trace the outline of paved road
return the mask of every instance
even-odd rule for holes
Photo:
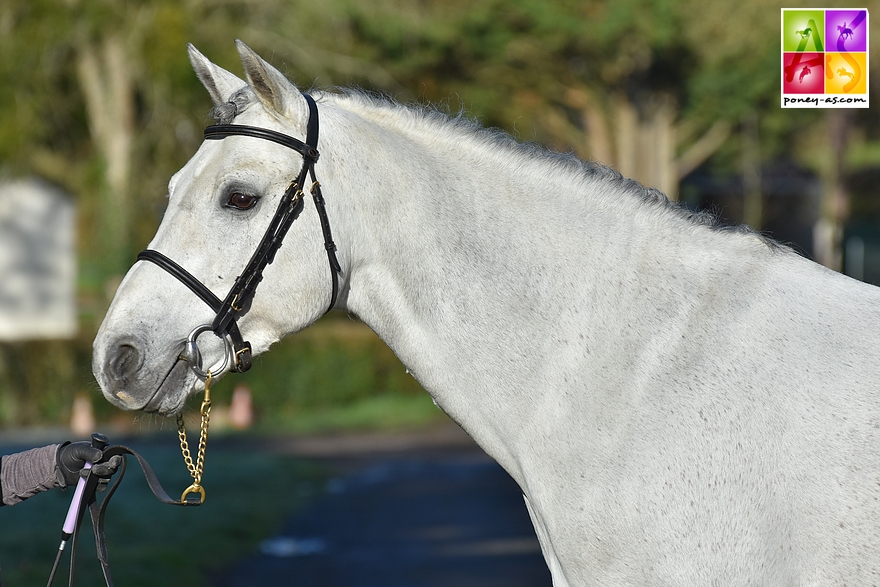
[[[313,587],[550,587],[551,581],[518,487],[496,463],[459,435],[452,434],[452,440],[371,446],[369,440],[348,439],[348,444],[329,448],[323,445],[287,447],[291,453],[318,458],[340,473],[327,484],[326,490],[289,521],[279,535],[263,543],[261,553],[213,576],[211,587],[251,587],[255,585]]]

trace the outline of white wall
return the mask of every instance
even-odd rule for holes
[[[73,201],[58,189],[37,180],[27,179],[0,183],[0,340],[11,341],[52,338],[57,339],[73,337],[76,333],[77,319],[75,300],[76,265],[75,256],[75,213]]]

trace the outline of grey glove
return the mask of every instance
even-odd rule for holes
[[[57,473],[60,487],[65,487],[77,484],[80,478],[80,473],[87,462],[93,463],[101,459],[102,453],[101,449],[95,448],[89,442],[83,441],[74,443],[65,443],[60,446],[57,453]]]
[[[63,486],[75,485],[81,477],[85,477],[91,474],[101,478],[98,491],[105,489],[109,479],[123,462],[123,458],[120,454],[112,457],[106,462],[94,464],[90,470],[84,468],[86,462],[94,463],[102,458],[102,450],[94,447],[87,441],[72,443],[66,443],[60,446],[57,455],[57,471],[59,479],[59,485]],[[65,483],[60,483],[62,478]]]

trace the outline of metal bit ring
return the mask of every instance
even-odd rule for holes
[[[209,371],[213,377],[218,378],[232,369],[235,364],[235,355],[233,343],[229,333],[222,337],[225,345],[225,352],[223,358],[207,370],[203,368],[202,355],[197,345],[197,338],[204,332],[213,332],[212,328],[210,324],[204,324],[195,328],[189,335],[179,358],[189,363],[190,367],[197,377],[203,380],[207,380]]]

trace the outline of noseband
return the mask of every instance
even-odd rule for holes
[[[338,297],[339,276],[341,272],[319,183],[316,179],[314,166],[320,156],[317,149],[318,133],[318,112],[313,97],[303,94],[309,109],[306,142],[272,130],[243,125],[221,124],[208,126],[204,132],[205,140],[221,140],[230,136],[244,136],[271,141],[297,151],[304,159],[298,178],[289,184],[261,241],[248,263],[223,300],[214,295],[205,285],[180,265],[161,253],[148,249],[138,254],[137,259],[154,263],[182,282],[217,314],[211,324],[197,326],[190,334],[179,358],[186,360],[198,377],[205,379],[209,370],[214,378],[230,370],[245,372],[253,365],[251,344],[243,339],[236,320],[248,311],[265,267],[273,262],[275,255],[294,220],[299,216],[304,206],[303,187],[308,173],[312,181],[311,193],[319,216],[332,277],[331,300],[325,313],[332,309]],[[199,335],[210,330],[224,341],[225,349],[224,358],[207,370],[203,370],[201,354],[197,345]]]

